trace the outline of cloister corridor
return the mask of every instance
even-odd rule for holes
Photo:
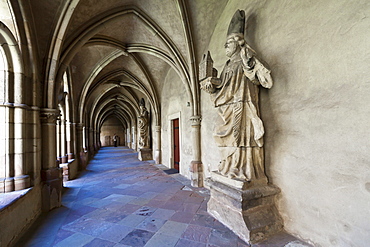
[[[156,165],[150,162],[145,162],[137,160],[137,153],[126,147],[105,147],[100,149],[83,173],[77,179],[65,182],[62,200],[62,207],[53,210],[41,216],[26,235],[15,246],[30,247],[45,247],[49,246],[66,247],[93,246],[97,247],[120,246],[130,246],[137,247],[142,246],[163,247],[167,246],[186,247],[241,247],[248,246],[228,229],[209,215],[206,210],[209,193],[207,189],[191,187],[189,180],[178,174],[169,175],[164,172],[165,167]],[[300,246],[299,241],[286,234],[281,234],[255,246]]]

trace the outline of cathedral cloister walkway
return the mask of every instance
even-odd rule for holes
[[[137,153],[126,147],[105,147],[99,151],[83,173],[77,179],[65,182],[65,191],[63,195],[63,206],[41,216],[16,246],[33,247],[65,246],[70,247],[88,246],[101,247],[119,246],[172,247],[236,247],[249,246],[206,212],[206,205],[209,197],[208,190],[201,188],[193,188],[188,181],[179,174],[169,175],[163,171],[163,166],[157,166],[149,162],[145,162],[137,160]],[[267,244],[257,246],[283,246],[294,239],[284,236],[272,245]]]

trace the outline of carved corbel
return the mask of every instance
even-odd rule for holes
[[[60,115],[60,111],[55,109],[44,108],[40,110],[40,119],[41,123],[44,123],[55,124],[58,119]]]
[[[194,126],[200,126],[201,124],[201,120],[202,120],[201,116],[192,116],[191,118],[190,116],[191,125]]]

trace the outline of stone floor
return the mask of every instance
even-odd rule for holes
[[[208,190],[201,188],[195,188],[191,187],[188,180],[178,174],[167,175],[163,170],[164,166],[156,166],[151,163],[139,161],[136,154],[133,150],[123,147],[102,148],[89,165],[87,171],[83,172],[77,179],[65,182],[65,191],[63,195],[63,206],[41,216],[26,234],[15,246],[30,247],[64,246],[73,247],[85,246],[92,247],[128,246],[139,247],[238,247],[249,246],[206,212],[206,206],[209,196]],[[265,242],[254,246],[267,246],[308,246],[289,235],[283,233]]]

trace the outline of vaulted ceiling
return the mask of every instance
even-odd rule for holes
[[[75,122],[85,122],[88,118],[92,127],[110,116],[114,116],[121,120],[124,125],[137,115],[140,98],[144,98],[156,121],[160,121],[160,107],[161,101],[159,91],[163,90],[165,78],[170,69],[174,70],[186,89],[195,114],[199,109],[196,101],[198,90],[196,84],[197,65],[207,46],[218,17],[227,3],[227,0],[103,0],[39,0],[28,2],[35,24],[37,36],[38,56],[45,59],[41,66],[45,68],[43,76],[46,83],[43,104],[51,108],[55,107],[57,95],[62,93],[62,77],[67,71],[70,84],[70,96],[73,102]]]

